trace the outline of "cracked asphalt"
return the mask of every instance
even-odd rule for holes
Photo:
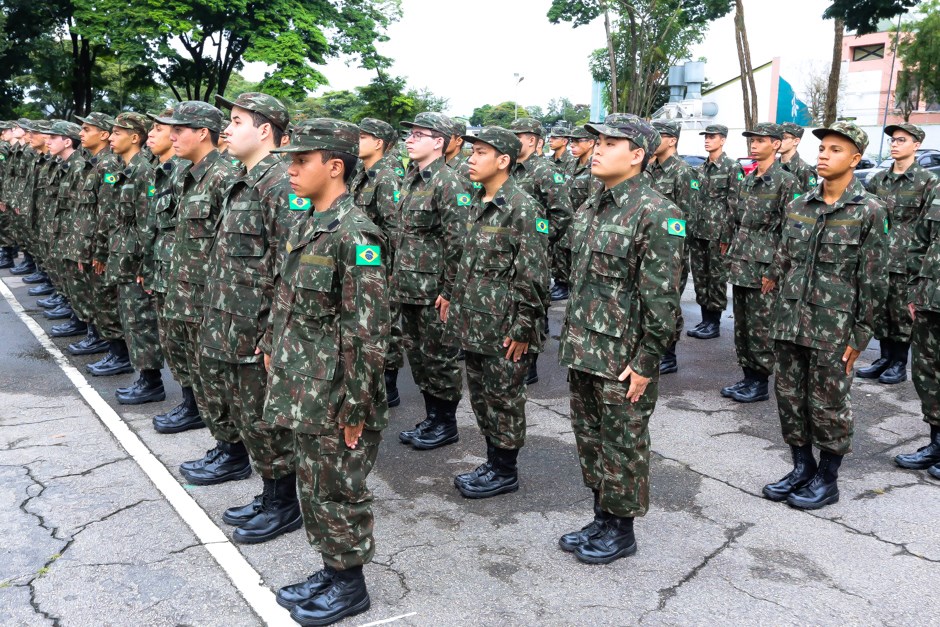
[[[566,373],[554,363],[555,340],[539,363],[541,381],[530,388],[527,444],[520,456],[521,490],[515,494],[479,501],[463,500],[452,486],[453,475],[481,463],[484,446],[466,400],[459,412],[460,443],[437,451],[419,452],[397,443],[397,432],[419,421],[420,396],[406,371],[401,374],[402,406],[394,410],[371,482],[375,497],[377,553],[366,571],[373,608],[345,624],[362,624],[404,615],[395,625],[699,625],[723,623],[764,625],[936,625],[940,602],[930,588],[940,572],[940,484],[923,473],[895,468],[891,457],[926,444],[926,430],[911,383],[888,387],[856,380],[852,397],[856,423],[854,450],[842,466],[840,503],[816,512],[802,512],[760,498],[761,486],[789,471],[789,450],[782,444],[774,402],[740,405],[719,396],[716,390],[739,377],[733,354],[732,321],[725,315],[720,340],[702,341],[684,337],[679,345],[680,372],[663,378],[659,403],[651,422],[653,457],[650,513],[636,524],[639,553],[607,566],[586,566],[557,548],[557,537],[590,520],[590,493],[582,486],[568,414]],[[0,304],[0,625],[254,625],[263,624],[207,550],[108,431],[4,300]],[[136,377],[127,375],[90,382],[179,481],[178,463],[199,456],[213,444],[205,430],[163,437],[152,431],[150,417],[179,403],[179,387],[171,382],[165,403],[126,408],[114,402],[113,390]],[[321,565],[300,531],[265,544],[238,548],[272,590],[304,578]],[[249,501],[260,489],[260,479],[252,478],[215,487],[183,486],[228,536],[231,531],[220,519],[223,508]],[[43,328],[50,328],[17,278],[2,278]],[[699,320],[689,288],[683,301],[689,325]],[[551,311],[552,332],[557,335],[564,307],[556,304]],[[859,360],[866,363],[877,357],[875,344]],[[81,371],[89,358],[72,360]]]

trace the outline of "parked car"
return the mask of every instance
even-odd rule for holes
[[[748,157],[743,157],[738,159],[744,171],[745,176],[749,174],[753,171],[757,169],[757,162],[755,159]]]
[[[706,158],[701,156],[695,155],[679,155],[690,167],[696,168],[706,162]]]
[[[921,149],[916,152],[916,162],[926,169],[940,176],[940,150],[932,149]],[[889,169],[893,163],[893,158],[887,158],[876,166],[865,168],[861,168],[861,164],[855,171],[854,176],[865,185],[878,172]]]

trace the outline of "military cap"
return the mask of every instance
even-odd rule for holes
[[[596,135],[602,134],[609,137],[630,139],[638,146],[643,148],[648,155],[653,154],[658,148],[661,142],[661,135],[647,122],[633,114],[615,113],[607,116],[603,124],[588,124],[584,126],[586,130]]]
[[[308,152],[318,150],[343,152],[356,156],[359,151],[359,127],[351,123],[331,118],[313,118],[299,123],[295,126],[290,145],[273,149],[273,152],[282,153]]]
[[[228,100],[217,94],[215,98],[216,104],[221,108],[229,108],[238,107],[264,116],[275,126],[284,131],[289,123],[289,113],[285,105],[275,97],[259,92],[246,92],[241,94],[233,101]]]
[[[123,112],[118,115],[115,120],[114,127],[128,130],[140,134],[142,137],[146,135],[148,125],[146,116],[142,114],[134,112]]]
[[[864,154],[868,146],[869,140],[867,133],[855,124],[851,122],[838,121],[825,128],[821,128],[813,130],[813,134],[821,140],[828,135],[833,134],[841,135],[856,145],[860,153]]]
[[[158,122],[158,117],[169,117],[173,115],[174,109],[172,108],[167,108],[161,113],[154,114],[152,113],[146,113],[147,118],[148,118],[154,122]]]
[[[199,101],[182,101],[175,106],[173,116],[159,117],[155,120],[160,123],[170,125],[188,127],[197,129],[204,128],[217,132],[221,132],[223,121],[223,114],[219,109],[205,102]]]
[[[462,136],[467,133],[467,128],[465,123],[461,121],[451,118],[452,123],[453,127],[452,128],[451,135]]]
[[[543,128],[541,123],[537,119],[531,118],[520,118],[513,121],[509,126],[509,130],[517,134],[524,133],[536,134],[539,138],[543,136]]]
[[[798,138],[802,138],[805,129],[801,126],[797,124],[790,122],[786,122],[781,125],[784,133],[787,133],[794,136]]]
[[[77,139],[81,131],[81,127],[75,123],[62,120],[58,120],[52,124],[49,134],[59,136]]]
[[[19,118],[14,124],[24,130],[30,130],[30,126],[33,121],[27,118]]]
[[[570,132],[568,128],[559,125],[552,128],[550,132],[550,137],[569,138],[570,136]]]
[[[566,133],[566,137],[573,139],[594,139],[594,136],[582,127],[578,126],[571,129]]]
[[[497,126],[483,128],[476,136],[466,134],[462,136],[465,141],[470,143],[477,142],[482,142],[488,144],[501,153],[510,156],[511,159],[517,159],[522,146],[521,142],[513,131]]]
[[[715,124],[707,125],[705,129],[698,134],[703,135],[716,134],[721,135],[727,138],[728,132],[728,127],[723,125]]]
[[[0,130],[8,130],[12,128],[13,128],[14,124],[12,122],[4,121],[0,121]]]
[[[904,131],[912,136],[916,142],[923,142],[925,136],[925,132],[921,127],[908,123],[902,123],[900,124],[890,125],[884,128],[884,133],[889,136],[893,136],[893,133],[898,130]]]
[[[753,129],[745,131],[741,134],[745,137],[753,137],[758,136],[765,137],[769,137],[782,140],[784,131],[782,126],[774,123],[764,122],[757,123]]]
[[[112,128],[115,120],[106,114],[98,112],[90,112],[87,116],[83,117],[79,116],[73,116],[80,122],[110,132]]]
[[[681,122],[673,120],[654,120],[652,123],[653,128],[657,130],[660,134],[674,137],[678,139],[680,137],[681,129]]]
[[[453,134],[454,124],[450,118],[442,113],[436,112],[424,112],[416,115],[414,122],[402,122],[400,125],[406,128],[412,128],[416,127],[429,129],[440,133],[446,136]]]
[[[398,139],[398,135],[394,128],[386,122],[373,118],[363,118],[358,124],[360,132],[368,134],[383,140],[387,147],[391,145]]]
[[[50,134],[50,130],[52,125],[52,122],[45,120],[36,120],[31,123],[31,127],[29,130],[36,133],[45,134]]]

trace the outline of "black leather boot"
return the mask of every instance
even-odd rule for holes
[[[66,322],[61,324],[53,325],[50,331],[51,337],[68,337],[87,334],[88,326],[73,313],[70,319]]]
[[[293,609],[297,604],[311,599],[326,591],[331,585],[337,571],[327,565],[324,568],[311,575],[307,580],[280,588],[276,594],[276,599],[278,604],[288,609]]]
[[[660,369],[660,375],[665,374],[674,373],[678,370],[676,350],[676,344],[674,341],[667,349],[661,360]]]
[[[720,392],[721,396],[728,398],[732,397],[734,393],[746,387],[754,380],[755,376],[754,371],[749,368],[743,367],[744,378],[736,383],[722,388]]]
[[[807,485],[813,478],[817,471],[817,466],[810,443],[800,447],[790,446],[794,467],[792,471],[777,482],[765,485],[762,491],[765,498],[777,502],[784,501],[793,492]]]
[[[257,494],[251,502],[245,505],[232,507],[227,509],[223,512],[222,519],[224,523],[234,526],[239,526],[251,520],[261,510],[262,502],[262,494]]]
[[[594,489],[594,503],[593,507],[594,515],[594,519],[580,530],[563,535],[559,540],[559,545],[561,549],[567,552],[573,552],[580,546],[586,543],[593,538],[597,537],[604,532],[604,527],[609,516],[600,506],[599,499],[599,492]]]
[[[141,371],[141,375],[137,382],[127,391],[123,393],[120,390],[116,392],[116,398],[120,404],[132,405],[163,401],[166,397],[165,390],[160,371],[155,369],[146,369]]]
[[[556,280],[554,285],[550,293],[550,298],[551,302],[555,302],[569,299],[569,287],[567,283],[558,281]]]
[[[817,471],[812,480],[804,487],[791,493],[787,498],[787,504],[794,508],[814,510],[839,501],[839,492],[837,482],[839,468],[843,457],[822,450]]]
[[[632,517],[620,517],[609,515],[601,533],[591,538],[586,542],[576,547],[574,553],[577,559],[582,562],[592,564],[608,564],[620,558],[632,555],[638,550],[634,534]]]
[[[755,372],[751,381],[745,386],[733,392],[731,398],[736,401],[742,403],[750,403],[754,402],[767,401],[769,397],[768,376],[759,374]]]
[[[879,340],[880,348],[880,358],[876,360],[869,366],[864,368],[860,368],[856,370],[856,376],[865,379],[877,379],[891,366],[891,350],[892,342],[886,338]]]
[[[397,385],[398,369],[386,369],[384,372],[388,405],[390,408],[399,406],[401,402],[400,395]]]
[[[238,527],[233,534],[233,540],[238,543],[248,544],[261,543],[298,529],[304,524],[296,491],[296,475],[292,473],[276,480],[263,478],[264,485],[260,511],[252,518]]]
[[[720,337],[720,322],[721,312],[713,312],[705,310],[703,313],[703,323],[694,329],[688,332],[687,335],[700,339],[712,339]]]
[[[693,337],[698,337],[695,335],[693,335],[693,331],[697,331],[707,324],[708,319],[707,317],[708,311],[704,306],[700,306],[702,320],[692,329],[687,331],[687,335]]]
[[[907,369],[908,357],[910,349],[910,344],[905,342],[892,341],[891,352],[891,362],[888,368],[882,373],[878,379],[880,383],[889,385],[898,384],[907,380]]]
[[[206,424],[201,418],[192,387],[182,387],[183,402],[168,413],[155,416],[153,420],[154,429],[159,433],[168,434],[177,433],[192,429],[206,428]]]
[[[9,247],[3,247],[0,251],[0,269],[7,269],[13,267],[14,264],[13,257],[10,251]]]
[[[181,473],[188,482],[194,485],[213,485],[223,483],[228,481],[246,479],[251,473],[251,466],[247,450],[242,442],[233,443],[219,442],[218,446],[220,453],[211,461],[201,467],[188,470],[181,467]]]
[[[414,429],[400,432],[399,439],[403,444],[411,444],[414,438],[432,427],[436,419],[437,409],[432,396],[426,392],[422,392],[426,410],[426,417],[420,422],[416,424]]]
[[[89,324],[86,336],[78,342],[72,343],[68,345],[67,349],[70,354],[75,356],[96,354],[109,351],[109,342],[101,338],[98,333],[96,328],[93,324]]]
[[[459,400],[448,400],[432,397],[435,410],[434,424],[412,438],[411,443],[414,448],[420,450],[430,450],[458,442],[459,438],[455,415]]]
[[[36,271],[36,266],[34,260],[29,252],[24,252],[23,258],[19,263],[14,265],[10,270],[10,275],[18,276],[29,275]]]
[[[525,382],[527,386],[537,383],[539,381],[539,377],[537,367],[538,353],[529,353],[529,370],[528,370]]]
[[[48,297],[37,300],[36,304],[43,309],[54,309],[66,302],[65,296],[60,293],[55,293]]]
[[[506,449],[494,448],[492,465],[490,470],[465,483],[456,486],[463,497],[474,499],[487,498],[517,491],[519,487],[518,470],[517,465],[518,449]]]
[[[52,283],[48,282],[43,282],[27,290],[27,295],[37,297],[46,296],[54,294],[56,290]]]
[[[27,284],[35,285],[42,284],[48,282],[49,278],[47,274],[41,269],[37,269],[36,271],[30,274],[23,277],[23,282]]]
[[[114,340],[109,342],[110,347],[110,351],[106,357],[99,361],[86,366],[86,370],[94,376],[113,376],[133,372],[134,369],[130,362],[127,346],[124,340]]]
[[[361,565],[336,572],[329,587],[322,593],[308,600],[296,604],[291,611],[291,618],[304,627],[327,625],[338,621],[343,618],[365,612],[370,606],[370,599],[367,590]]]
[[[900,454],[895,457],[895,461],[897,465],[903,468],[915,470],[920,470],[927,469],[936,464],[940,463],[940,427],[931,425],[930,430],[930,442],[926,446],[919,448],[916,452],[907,454]]]
[[[213,448],[206,451],[203,457],[198,459],[182,462],[180,466],[181,471],[191,471],[205,467],[208,464],[213,462],[223,453],[222,442],[217,441]]]
[[[472,471],[465,473],[458,474],[454,479],[454,486],[459,488],[461,484],[465,484],[488,472],[492,469],[493,465],[495,447],[491,442],[489,438],[486,438],[487,448],[487,460]]]
[[[52,320],[67,319],[71,317],[74,313],[71,307],[67,301],[66,301],[54,309],[48,309],[43,312],[43,316],[47,319]]]

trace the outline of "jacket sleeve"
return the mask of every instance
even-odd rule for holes
[[[535,201],[529,204],[530,211],[522,212],[519,243],[519,249],[515,258],[512,288],[513,292],[512,297],[516,305],[516,315],[509,330],[508,335],[511,340],[532,344],[539,343],[539,327],[545,315],[548,297],[546,287],[549,281],[546,235],[537,232],[536,219],[544,217],[541,207]]]
[[[887,237],[884,227],[886,216],[885,205],[879,201],[872,202],[872,210],[867,219],[860,248],[859,262],[856,268],[855,283],[858,287],[858,294],[855,305],[854,320],[851,336],[851,347],[860,351],[866,349],[880,321],[878,318],[884,310],[888,291],[888,281],[886,269]]]
[[[463,252],[464,239],[466,231],[466,207],[460,206],[457,197],[466,194],[471,195],[468,186],[446,166],[440,173],[446,172],[443,183],[436,188],[436,199],[440,212],[444,232],[443,255],[443,273],[441,289],[441,295],[446,300],[451,300],[461,257]]]

